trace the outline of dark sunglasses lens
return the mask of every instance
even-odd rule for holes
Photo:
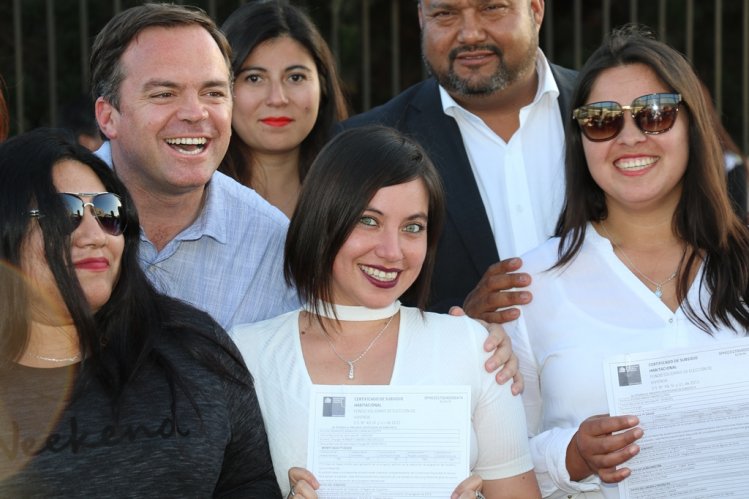
[[[61,193],[60,196],[65,206],[68,213],[70,224],[70,232],[74,231],[80,224],[82,219],[84,209],[83,202],[76,196],[64,193]]]
[[[618,134],[622,127],[623,123],[623,112],[619,104],[612,102],[598,102],[578,109],[576,117],[582,132],[590,141],[603,141],[611,139]]]
[[[118,196],[111,193],[106,193],[95,196],[92,202],[94,213],[100,225],[104,231],[112,235],[119,235],[123,232],[122,215],[122,205]]]
[[[635,114],[635,119],[638,127],[645,133],[656,134],[670,130],[673,126],[676,119],[678,107],[678,100],[670,96],[647,96],[637,100],[633,103],[633,107],[640,108]]]

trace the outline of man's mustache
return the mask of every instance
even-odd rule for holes
[[[504,56],[500,48],[494,45],[466,45],[464,46],[456,47],[451,50],[448,55],[451,62],[453,62],[460,54],[468,52],[483,51],[489,51],[501,58]]]

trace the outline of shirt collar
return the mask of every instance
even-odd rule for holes
[[[111,145],[109,140],[105,140],[101,145],[94,153],[97,156],[107,164],[111,169],[113,166],[112,156],[111,149]]]
[[[227,242],[228,225],[231,223],[231,217],[224,216],[227,208],[224,200],[224,196],[221,196],[220,181],[217,177],[222,174],[215,171],[205,188],[204,201],[203,206],[196,220],[185,230],[177,237],[182,240],[188,239],[198,239],[204,236],[208,236],[223,244]]]
[[[543,53],[541,49],[537,49],[536,65],[536,71],[539,77],[537,92],[532,103],[528,106],[533,106],[539,102],[548,94],[550,98],[555,99],[559,96],[559,90],[550,68],[548,61]],[[443,87],[439,84],[439,90],[444,114],[452,115],[457,111],[469,112],[457,103]]]
[[[203,206],[198,216],[191,225],[184,229],[174,237],[174,239],[168,243],[163,251],[170,247],[174,242],[198,240],[205,236],[210,237],[222,244],[227,244],[229,230],[228,226],[231,222],[231,217],[223,215],[226,209],[226,204],[222,198],[220,186],[220,180],[217,179],[218,172],[214,172],[213,176],[205,188],[204,199]],[[141,226],[141,241],[150,242],[145,233]]]

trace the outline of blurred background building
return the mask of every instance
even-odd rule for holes
[[[546,11],[540,44],[551,61],[578,69],[610,29],[629,22],[640,22],[653,28],[659,37],[687,55],[713,95],[717,109],[729,133],[745,154],[749,151],[749,0],[546,0]],[[12,134],[42,125],[60,125],[64,118],[61,114],[68,104],[88,92],[90,45],[95,35],[114,13],[142,2],[137,0],[0,0],[0,73],[6,82]],[[336,54],[353,112],[360,112],[383,102],[425,76],[420,56],[417,0],[254,0],[288,2],[304,7],[318,25]],[[202,7],[220,24],[239,5],[252,0],[188,0],[181,2]]]

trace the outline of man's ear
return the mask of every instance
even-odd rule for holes
[[[423,29],[423,19],[422,4],[421,0],[419,0],[418,3],[418,18],[420,29]]]
[[[533,16],[538,30],[540,30],[541,25],[543,20],[545,8],[545,0],[531,0],[530,6],[531,10]]]
[[[103,134],[110,140],[117,138],[118,132],[117,134],[120,118],[120,113],[111,103],[101,96],[97,98],[95,105],[95,114],[98,125]]]

